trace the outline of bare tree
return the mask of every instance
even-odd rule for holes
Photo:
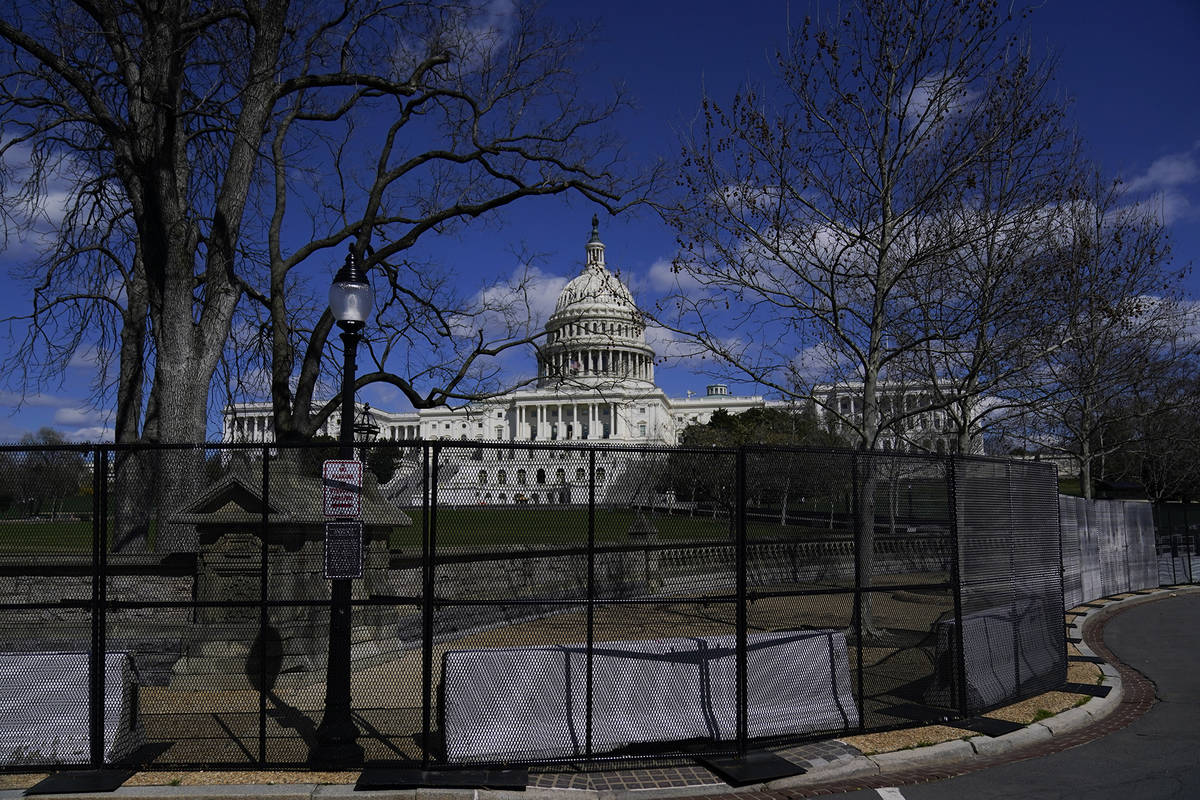
[[[1118,182],[1108,183],[1097,174],[1091,177],[1087,193],[1069,209],[1069,238],[1056,254],[1071,267],[1063,272],[1057,296],[1068,314],[1058,333],[1062,344],[1042,364],[1051,393],[1031,410],[1031,436],[1038,446],[1068,455],[1077,462],[1082,494],[1093,497],[1093,469],[1102,458],[1126,445],[1127,422],[1146,412],[1147,403],[1134,401],[1159,395],[1176,377],[1186,355],[1194,350],[1179,297],[1180,271],[1171,267],[1164,227],[1156,209],[1128,202]]]
[[[1172,499],[1195,497],[1200,483],[1200,403],[1196,390],[1196,366],[1194,358],[1178,359],[1176,373],[1167,385],[1155,386],[1153,396],[1125,398],[1123,404],[1137,407],[1120,411],[1119,418],[1104,434],[1104,440],[1122,442],[1120,447],[1103,458],[1100,476],[1105,481],[1134,483],[1140,486],[1148,500],[1159,503]]]
[[[1048,96],[1049,68],[1035,70],[1023,60],[1011,88],[985,97],[988,127],[995,132],[994,150],[974,163],[941,214],[947,228],[958,231],[958,247],[945,255],[948,269],[916,276],[904,293],[919,300],[895,334],[903,340],[925,343],[900,355],[888,375],[920,386],[932,407],[941,408],[956,439],[955,452],[971,453],[991,426],[998,425],[1046,397],[1044,359],[1062,345],[1062,330],[1069,308],[1056,293],[1071,263],[1057,258],[1056,250],[1069,220],[1063,210],[1071,207],[1080,187],[1080,163],[1076,138],[1065,120],[1063,106]],[[1020,125],[1004,125],[1004,119],[1021,121]]]
[[[300,268],[350,240],[355,255],[386,276],[390,294],[381,304],[401,337],[434,322],[434,337],[455,339],[452,356],[467,362],[420,396],[432,404],[454,393],[475,360],[506,346],[483,337],[465,351],[451,331],[463,324],[458,305],[435,291],[447,284],[399,258],[418,241],[525,197],[575,191],[614,210],[620,193],[619,150],[603,128],[624,99],[593,107],[578,97],[568,65],[586,31],[558,31],[539,23],[536,9],[521,9],[512,20],[476,2],[357,0],[343,4],[250,0],[198,5],[174,0],[157,4],[56,0],[42,4],[17,4],[0,16],[0,37],[7,43],[0,103],[6,222],[27,222],[57,180],[72,224],[55,226],[52,254],[39,265],[45,297],[32,311],[30,345],[46,345],[41,330],[85,330],[61,354],[97,339],[116,367],[117,441],[203,442],[212,380],[226,356],[237,310],[244,295],[265,309],[277,431],[304,436],[315,428],[309,409],[331,321],[324,315],[306,325],[288,297],[304,284]],[[186,451],[170,451],[161,470],[165,497],[182,498],[204,472]],[[405,382],[382,367],[367,379]],[[188,547],[161,530],[163,546]],[[329,278],[324,263],[316,281],[323,291]]]
[[[85,476],[84,454],[76,450],[61,449],[66,442],[62,434],[50,427],[43,427],[35,434],[25,434],[19,443],[27,447],[19,456],[16,477],[22,498],[31,503],[27,511],[31,514],[41,514],[49,502],[51,518],[55,517],[63,500],[79,495],[83,487]]]
[[[392,65],[402,79],[334,91],[312,82],[291,97],[272,138],[273,191],[268,243],[270,291],[260,298],[270,314],[270,371],[276,435],[284,439],[309,436],[337,407],[337,398],[315,407],[319,365],[333,323],[327,310],[312,315],[301,339],[287,335],[295,328],[289,278],[315,260],[328,259],[330,247],[350,240],[351,255],[377,274],[378,314],[368,329],[372,367],[359,377],[358,386],[380,381],[395,387],[416,408],[494,396],[515,386],[501,378],[498,357],[515,348],[527,348],[542,334],[527,299],[528,275],[479,286],[465,286],[455,270],[431,262],[419,248],[426,240],[521,199],[574,192],[613,211],[654,183],[655,171],[631,180],[622,174],[620,146],[605,125],[627,102],[620,94],[599,105],[580,97],[573,68],[589,29],[562,30],[544,23],[535,7],[519,7],[511,17],[486,20],[441,6],[405,10],[409,42]],[[328,227],[303,247],[288,249],[284,241],[288,206],[298,199],[290,176],[313,169],[290,150],[292,141],[317,129],[341,129],[339,138],[328,140],[335,153],[323,185],[336,188],[321,198]],[[352,175],[365,173],[359,198],[343,191]],[[362,129],[354,123],[368,113],[389,123]],[[369,153],[369,172],[353,158],[356,151]]]
[[[675,265],[685,289],[662,304],[657,321],[719,358],[730,370],[790,397],[811,397],[852,433],[860,448],[875,449],[883,432],[925,409],[881,402],[880,389],[890,367],[929,348],[943,332],[921,332],[917,320],[932,301],[923,291],[946,283],[955,270],[951,260],[973,233],[953,214],[978,179],[980,165],[1036,134],[1043,110],[1037,96],[1044,69],[1030,64],[1028,52],[1012,37],[1013,21],[996,12],[994,4],[951,0],[861,1],[817,24],[808,19],[779,56],[776,80],[768,90],[746,88],[727,109],[706,98],[701,123],[684,145],[684,199],[667,213],[679,232],[681,254]],[[870,459],[864,459],[856,535],[866,575],[872,570],[875,482]],[[854,388],[859,400],[845,411],[815,387],[831,383]],[[864,629],[875,636],[867,607]]]

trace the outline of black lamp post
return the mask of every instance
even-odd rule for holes
[[[364,751],[357,741],[358,731],[352,719],[351,704],[351,579],[332,579],[326,689],[323,718],[316,732],[316,743],[308,759],[313,764],[345,768],[362,762]],[[330,310],[342,331],[344,350],[339,448],[339,458],[354,459],[354,389],[356,349],[373,302],[371,287],[352,249],[335,277],[329,292]]]

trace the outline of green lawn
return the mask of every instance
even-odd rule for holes
[[[581,546],[586,545],[588,534],[588,512],[586,508],[551,508],[535,506],[477,508],[439,508],[436,515],[438,547],[461,547],[480,548],[517,544],[540,546],[552,545]],[[723,517],[713,518],[710,512],[698,512],[692,517],[685,512],[670,515],[648,514],[644,517],[657,530],[659,541],[729,542],[732,534],[729,520]],[[595,517],[595,539],[600,544],[627,543],[632,540],[628,532],[637,519],[637,512],[629,509],[597,509]],[[828,536],[832,532],[824,527],[785,526],[752,520],[747,522],[747,536],[750,541],[768,539],[776,540]],[[422,509],[411,509],[412,527],[394,529],[391,541],[392,548],[408,550],[421,547]]]
[[[19,553],[65,553],[90,552],[92,545],[92,525],[90,521],[65,520],[6,520],[0,521],[0,554]]]
[[[586,508],[549,508],[534,506],[517,506],[500,508],[438,508],[436,515],[438,547],[468,547],[477,548],[510,544],[583,546],[588,538],[588,512]],[[707,516],[651,516],[646,517],[657,530],[660,539],[710,539],[727,542],[729,535],[728,521]],[[595,517],[595,538],[600,543],[628,542],[629,530],[636,519],[636,512],[627,509],[615,510],[598,510]],[[422,509],[408,511],[413,518],[413,527],[395,529],[391,541],[392,547],[406,549],[420,547],[422,530]]]
[[[503,507],[443,507],[436,510],[438,548],[483,548],[513,545],[580,547],[586,545],[588,533],[588,512],[586,508],[524,505]],[[87,553],[91,548],[91,522],[74,520],[26,520],[0,519],[0,554]],[[647,514],[645,518],[657,532],[659,541],[677,541],[725,543],[731,540],[730,521],[724,517],[714,518],[710,512],[698,511],[693,517],[684,512],[671,515]],[[779,540],[846,535],[845,527],[782,525],[752,518],[747,524],[748,540]],[[637,520],[637,512],[630,509],[599,509],[595,513],[595,539],[599,544],[619,544],[637,540],[628,533]],[[394,529],[390,541],[392,548],[410,551],[421,548],[422,509],[408,509],[414,525]]]

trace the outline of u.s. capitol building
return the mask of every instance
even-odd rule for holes
[[[718,408],[733,414],[783,403],[758,396],[732,396],[724,384],[709,385],[703,395],[671,398],[655,384],[655,353],[646,340],[646,325],[629,289],[607,267],[595,217],[581,273],[565,285],[545,326],[546,336],[537,356],[537,378],[532,386],[458,408],[441,407],[401,413],[372,408],[381,441],[448,440],[490,442],[601,444],[616,447],[673,446],[686,426],[708,422]],[[474,448],[464,448],[482,463],[468,470],[466,463],[450,471],[455,478],[439,481],[439,495],[448,491],[447,502],[571,502],[573,477],[583,470],[564,464],[548,465],[546,448],[506,450],[504,460],[489,465]],[[223,441],[272,442],[270,403],[239,403],[224,410]],[[927,415],[922,439],[891,443],[887,448],[941,450],[951,438],[934,411]],[[855,413],[853,390],[820,386],[830,406],[837,399],[843,412]],[[890,391],[920,403],[920,389],[895,387]],[[335,412],[321,432],[336,437],[339,419]]]

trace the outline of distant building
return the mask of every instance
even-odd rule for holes
[[[407,412],[373,411],[383,441],[446,440],[485,442],[584,443],[617,446],[673,446],[684,427],[708,422],[718,408],[734,414],[767,405],[762,396],[731,396],[724,384],[709,385],[705,395],[670,399],[654,382],[655,353],[645,340],[645,322],[628,288],[607,267],[595,217],[582,272],[565,286],[546,325],[546,338],[538,356],[536,383],[532,387],[458,408],[444,407]],[[581,465],[567,462],[577,454],[540,448],[505,451],[502,461],[495,450],[468,448],[450,451],[461,463],[446,464],[439,485],[439,499],[445,502],[502,504],[578,502],[588,484]],[[238,403],[224,409],[223,441],[273,442],[270,403]],[[622,485],[613,468],[624,471],[633,459],[609,459],[597,471],[597,484]],[[387,489],[397,500],[405,492],[399,485],[416,485],[403,463]],[[336,437],[340,420],[335,413],[320,432]]]
[[[407,412],[373,410],[384,440],[444,439],[502,441],[596,441],[625,445],[672,445],[687,425],[707,422],[718,407],[733,413],[766,406],[763,396],[733,396],[723,384],[709,385],[705,395],[671,399],[654,384],[655,353],[645,340],[645,322],[628,288],[607,267],[596,219],[586,247],[586,259],[582,272],[565,286],[546,325],[546,340],[539,353],[535,386],[458,408],[443,407]],[[270,403],[240,403],[224,410],[223,441],[272,442]],[[334,413],[321,432],[336,436],[339,420]]]
[[[682,431],[690,425],[707,423],[718,408],[734,415],[753,408],[788,405],[758,396],[732,396],[724,384],[708,385],[704,396],[668,397],[654,382],[655,353],[645,340],[645,321],[628,288],[607,267],[595,217],[581,273],[565,286],[546,325],[546,340],[539,353],[535,386],[457,408],[443,407],[406,412],[373,411],[383,441],[450,440],[484,442],[583,443],[619,446],[675,446]],[[447,465],[438,488],[440,501],[461,503],[578,502],[588,484],[581,465],[548,464],[546,449],[507,450],[503,462],[494,457],[497,451],[471,448],[453,451],[462,463]],[[224,410],[223,441],[273,442],[270,403],[240,403]],[[416,484],[414,471],[400,467],[388,490],[397,498]],[[937,440],[925,435],[889,439],[892,447],[938,449]],[[824,387],[827,402],[855,403],[851,389]],[[335,437],[339,428],[339,416],[334,413],[320,432]],[[597,469],[597,483],[617,484],[609,464],[607,476]],[[918,394],[904,391],[905,400]]]
[[[957,451],[958,435],[945,409],[936,408],[927,386],[909,383],[892,383],[884,381],[878,384],[876,390],[881,414],[884,419],[903,413],[910,414],[898,423],[883,430],[879,442],[880,449],[887,451],[950,453]],[[862,382],[818,385],[812,394],[819,399],[824,418],[835,428],[839,418],[862,421]],[[976,432],[971,438],[970,454],[983,454],[982,437]]]

